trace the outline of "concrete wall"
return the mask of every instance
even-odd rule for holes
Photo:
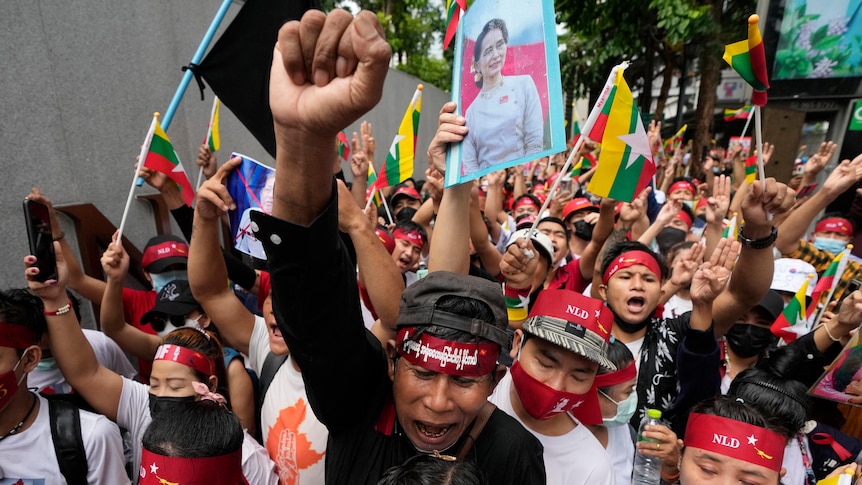
[[[0,119],[0,145],[4,154],[0,162],[3,189],[0,193],[0,215],[2,219],[0,267],[3,288],[23,286],[21,258],[29,252],[20,203],[32,186],[38,186],[57,205],[93,202],[115,225],[119,224],[131,180],[133,165],[154,111],[166,110],[182,76],[181,67],[189,62],[219,5],[219,1],[188,0],[180,1],[80,0],[72,3],[55,0],[7,0],[0,10],[0,99],[3,115]],[[193,82],[167,131],[185,167],[193,166],[197,147],[204,136],[212,100],[210,89],[203,103]],[[383,102],[366,117],[375,127],[378,163],[382,162],[418,80],[393,70],[386,80]],[[218,155],[221,162],[231,150],[241,152],[267,163],[272,160],[226,108],[221,113],[222,152]],[[449,95],[426,85],[415,175],[423,179],[427,163],[424,154],[436,128],[436,114]],[[140,248],[155,232],[151,209],[145,202],[133,200],[126,235]],[[235,16],[241,4],[233,4],[223,25]],[[72,236],[73,227],[64,219],[64,230]],[[136,194],[154,193],[149,187],[143,187]]]

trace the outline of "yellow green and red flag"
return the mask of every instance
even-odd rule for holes
[[[766,91],[769,87],[763,40],[758,25],[759,15],[751,15],[748,20],[748,39],[726,45],[723,58],[753,89],[752,103],[759,106],[765,105],[767,101],[767,95]]]
[[[376,207],[380,207],[382,200],[379,189],[376,185],[377,180],[377,176],[372,165],[369,163],[367,181],[366,200],[371,198],[373,202]]]
[[[623,68],[617,68],[614,83],[607,98],[602,106],[596,105],[593,109],[600,110],[595,123],[587,136],[594,141],[600,141],[602,148],[597,169],[588,187],[588,191],[595,195],[630,202],[648,185],[656,171],[649,142],[639,111],[635,105],[631,92],[623,76]]]
[[[737,109],[724,109],[724,121],[728,122],[736,120],[745,120],[749,119],[753,110],[753,105],[747,105]]]
[[[220,106],[220,99],[216,96],[214,100],[207,132],[207,137],[205,142],[209,147],[212,152],[218,151],[220,147],[219,122],[218,118]]]
[[[350,144],[344,131],[340,131],[337,136],[338,150],[338,154],[341,160],[346,161],[350,158]]]
[[[808,283],[808,278],[803,283],[801,287],[785,307],[782,313],[771,326],[772,333],[788,343],[808,333],[810,330],[808,323],[806,308],[806,294]]]
[[[745,171],[745,181],[749,184],[753,183],[757,177],[757,154],[747,157],[744,163]]]
[[[179,186],[183,199],[188,206],[191,206],[194,198],[194,191],[187,175],[167,135],[156,119],[155,125],[155,129],[146,154],[143,166],[147,168],[161,172],[165,174]]]
[[[840,279],[840,275],[844,273],[842,266],[846,266],[847,255],[846,257],[847,250],[845,250],[834,257],[832,261],[821,276],[814,288],[811,295],[811,300],[812,304],[808,312],[809,316],[819,303],[823,294],[829,292],[836,287]],[[830,302],[824,302],[827,304]]]
[[[732,217],[726,224],[722,232],[722,238],[730,239],[732,241],[736,241],[738,238],[738,223],[737,214],[735,211]]]
[[[668,139],[663,142],[663,149],[665,153],[667,153],[675,151],[677,147],[681,145],[684,138],[685,133],[687,129],[687,124],[684,124],[674,135],[674,136]]]
[[[393,141],[383,167],[376,182],[377,187],[382,188],[400,183],[412,176],[414,168],[414,160],[416,148],[416,140],[419,126],[423,87],[420,83],[414,94],[402,120],[396,136]]]
[[[466,10],[466,0],[447,0],[446,5],[447,18],[446,19],[447,28],[444,37],[444,50],[447,49],[457,30],[457,26],[460,20],[461,13]]]

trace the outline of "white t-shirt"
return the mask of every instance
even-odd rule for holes
[[[787,471],[786,475],[781,479],[781,483],[788,485],[805,485],[806,481],[806,472],[801,451],[798,440],[794,438],[787,443],[785,450],[782,465]],[[808,456],[811,456],[810,449],[806,449]],[[806,448],[808,447],[806,442]]]
[[[141,463],[142,447],[142,438],[147,428],[152,421],[149,408],[149,394],[147,385],[124,378],[122,391],[117,413],[117,424],[129,431],[131,436],[134,459],[133,464],[133,470],[138,470]],[[250,484],[278,485],[278,479],[275,473],[275,468],[265,449],[258,444],[245,430],[242,448],[242,461],[243,475]]]
[[[677,317],[687,312],[692,310],[692,301],[689,299],[684,299],[675,294],[673,294],[664,305],[663,318],[668,319]]]
[[[317,420],[309,405],[301,373],[294,368],[292,358],[288,358],[276,373],[264,398],[261,410],[261,422],[263,439],[270,456],[275,463],[281,485],[306,484],[324,484],[325,456],[328,432],[325,426]],[[255,323],[249,346],[249,367],[260,375],[265,359],[270,350],[268,331],[268,326],[262,317],[256,316]]]
[[[114,341],[100,331],[88,329],[83,329],[84,334],[93,350],[99,363],[103,366],[122,376],[132,379],[136,376],[137,372],[124,353]],[[28,375],[28,387],[39,392],[47,391],[48,394],[68,394],[73,390],[58,367],[54,366],[51,370],[41,370],[37,368]]]
[[[18,483],[41,485],[66,484],[58,466],[51,437],[48,401],[39,395],[39,407],[37,417],[30,427],[19,434],[11,435],[0,441],[0,485],[10,485]],[[122,440],[117,425],[101,415],[79,410],[82,437],[88,464],[87,483],[92,484],[128,484],[129,480],[125,472]]]
[[[611,459],[614,475],[615,485],[631,485],[633,465],[636,450],[632,438],[629,425],[621,426],[607,427],[608,433],[608,444],[606,450]]]
[[[610,456],[589,430],[572,417],[577,425],[573,430],[561,436],[545,436],[525,427],[529,431],[540,441],[544,448],[544,460],[548,485],[614,485],[614,476]],[[489,400],[499,408],[523,424],[513,409],[510,396],[512,381],[511,374],[507,373],[498,385]]]
[[[642,337],[638,339],[624,344],[631,353],[634,358],[634,361],[636,365],[636,370],[639,371],[640,363],[641,362],[640,355],[641,349],[642,349],[645,337]]]

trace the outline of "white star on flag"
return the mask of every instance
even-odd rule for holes
[[[395,148],[401,140],[403,140],[405,137],[399,134],[398,136],[397,134],[390,148],[390,153],[394,159],[395,155]]]
[[[525,296],[523,296],[519,295],[518,298],[520,302],[520,307],[523,308],[528,308],[530,299],[529,295]]]
[[[158,471],[158,466],[153,462],[150,466],[150,470],[152,474],[156,474]]]
[[[637,120],[635,124],[635,132],[633,133],[618,136],[619,139],[632,148],[626,168],[628,169],[637,159],[637,155],[642,155],[649,161],[652,157],[651,149],[650,149],[648,137],[641,121]]]
[[[782,330],[794,334],[799,338],[809,333],[811,331],[806,324],[801,322],[796,325],[782,328]]]
[[[747,437],[749,446],[750,445],[756,445],[756,444],[758,440],[753,434],[751,436]]]

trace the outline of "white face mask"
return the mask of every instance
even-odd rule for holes
[[[205,329],[200,325],[200,321],[204,314],[200,314],[197,318],[194,319],[186,317],[184,320],[184,326],[186,327],[195,328],[201,330]]]

